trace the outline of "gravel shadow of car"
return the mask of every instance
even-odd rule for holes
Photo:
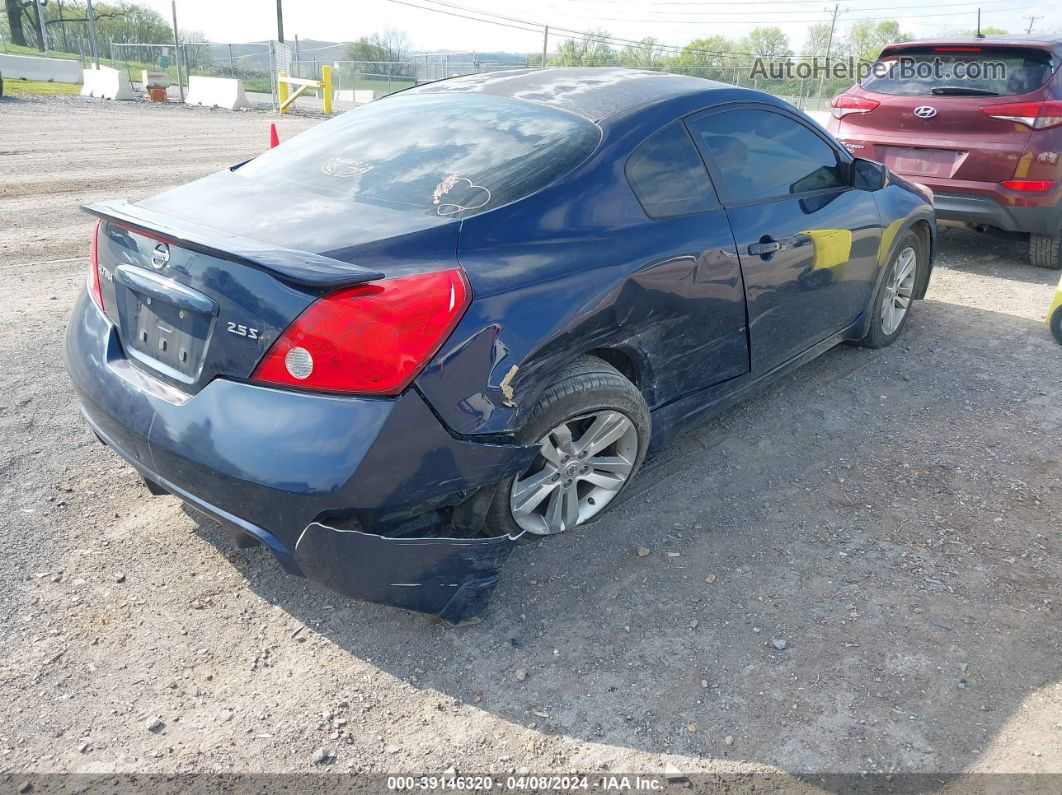
[[[350,654],[424,690],[435,691],[543,735],[656,753],[683,754],[705,763],[723,758],[769,764],[791,773],[908,772],[958,773],[993,752],[993,741],[1026,699],[1059,679],[1060,542],[1056,518],[1062,514],[1062,470],[1056,443],[1062,423],[1062,386],[1046,374],[1059,372],[1062,354],[1043,325],[1019,317],[928,300],[920,304],[903,339],[882,352],[842,346],[688,434],[645,466],[624,503],[593,526],[517,549],[481,623],[450,628],[416,615],[346,600],[284,575],[262,550],[237,551],[216,526],[200,521],[200,532],[227,553],[256,592]],[[1031,764],[1027,751],[1014,750],[1013,770]],[[1057,744],[1057,735],[1030,742]]]

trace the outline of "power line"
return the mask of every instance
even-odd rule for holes
[[[419,6],[424,10],[431,10],[440,13],[447,13],[432,6],[441,6],[530,26],[540,31],[546,23],[512,17],[485,10],[468,7],[441,0],[421,0],[432,7]],[[633,23],[684,24],[696,23],[698,20],[673,20],[602,17],[598,16],[590,19],[598,21]],[[971,11],[904,15],[910,18],[928,18],[946,16],[967,16]],[[747,15],[739,19],[715,19],[704,21],[721,24],[749,24]],[[550,24],[551,29],[573,34],[581,38],[586,32]],[[880,17],[853,17],[851,21],[869,21],[895,19],[894,15]],[[1025,5],[990,10],[994,12],[1005,12],[1021,10],[1038,6]],[[611,36],[606,36],[602,38],[626,44],[639,44],[642,42]],[[811,23],[822,22],[821,17],[811,19],[785,20],[790,23]],[[680,46],[660,44],[665,49],[684,49]],[[405,5],[413,5],[407,2],[401,3]],[[395,3],[400,0],[390,0]]]

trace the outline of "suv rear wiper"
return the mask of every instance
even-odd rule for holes
[[[932,95],[951,95],[960,96],[964,95],[971,96],[999,96],[999,93],[991,90],[964,86],[946,86],[935,86],[931,90]]]

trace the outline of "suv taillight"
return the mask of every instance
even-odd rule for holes
[[[460,268],[386,280],[344,289],[323,296],[310,305],[274,343],[256,368],[251,380],[259,383],[326,392],[371,395],[396,395],[405,389],[436,353],[459,322],[471,300],[471,290]]]
[[[1054,127],[1062,124],[1062,102],[1055,101],[1028,102],[981,106],[980,111],[988,117],[1022,124],[1036,130]]]
[[[831,113],[835,118],[840,119],[849,114],[856,113],[866,113],[872,111],[880,105],[880,102],[868,98],[852,95],[844,94],[836,97],[832,102],[832,106]]]
[[[92,237],[90,247],[89,263],[86,284],[89,295],[98,308],[103,312],[104,306],[99,276],[98,249],[98,238],[102,221],[97,221]]]

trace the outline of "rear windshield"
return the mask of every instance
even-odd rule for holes
[[[286,145],[263,154],[236,171],[240,175],[282,187],[286,185],[329,197],[379,205],[404,211],[458,217],[505,204],[529,195],[570,171],[592,152],[600,140],[599,127],[582,117],[531,102],[488,96],[449,93],[396,96],[372,103],[302,133]]]
[[[861,81],[861,85],[868,90],[885,94],[917,96],[1010,96],[1028,93],[1042,86],[1050,76],[1053,66],[1050,53],[1040,50],[1020,48],[985,47],[955,45],[925,48],[913,48],[890,53],[875,64],[873,72]]]

